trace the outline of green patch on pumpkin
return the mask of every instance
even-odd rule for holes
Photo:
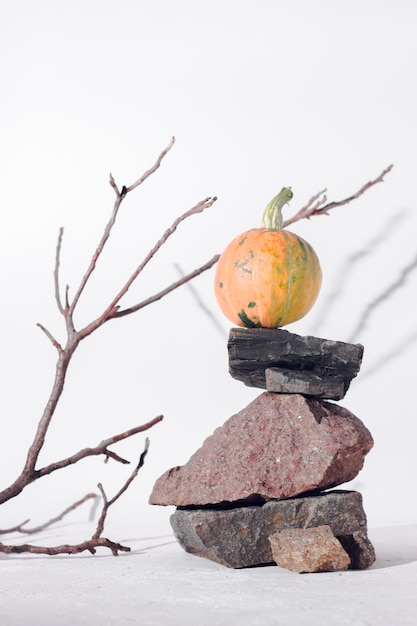
[[[261,325],[258,321],[258,323],[252,321],[247,315],[244,309],[242,309],[237,315],[241,321],[244,325],[245,326],[249,328],[256,328],[261,326]]]

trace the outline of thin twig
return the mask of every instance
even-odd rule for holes
[[[105,456],[105,463],[107,463],[109,459],[110,458],[122,464],[130,464],[130,461],[127,460],[122,457],[118,454],[113,451],[107,450],[106,449],[103,453]]]
[[[140,456],[139,462],[132,473],[117,493],[109,501],[101,483],[97,484],[102,495],[103,503],[102,511],[97,524],[96,530],[92,538],[93,540],[98,538],[102,535],[104,528],[104,524],[107,516],[108,510],[125,492],[133,481],[137,476],[141,468],[144,464],[148,451],[150,442],[146,437],[144,449]]]
[[[148,170],[135,182],[128,187],[125,191],[126,194],[130,192],[141,184],[159,168],[163,159],[173,146],[175,142],[175,137],[172,137],[168,145],[160,154],[157,160],[153,166]]]
[[[64,229],[61,227],[59,231],[58,239],[56,249],[56,253],[54,275],[55,297],[59,312],[62,314],[64,313],[64,309],[62,305],[60,293],[59,280],[59,276],[60,258]]]
[[[213,266],[219,260],[219,255],[215,255],[212,259],[200,267],[194,270],[152,296],[133,306],[126,309],[119,309],[113,316],[113,318],[122,317],[133,313],[161,299],[171,292],[190,281]]]
[[[318,215],[326,215],[332,209],[346,204],[358,198],[370,188],[380,182],[382,182],[386,174],[390,172],[394,165],[389,165],[378,177],[362,186],[357,192],[346,198],[340,201],[334,201],[324,205],[327,199],[325,195],[320,200],[320,197],[326,190],[317,194],[310,199],[308,203],[293,216],[283,222],[284,227],[302,219],[308,219],[313,216]]]
[[[96,268],[97,262],[109,237],[117,216],[123,196],[118,195],[115,201],[112,214],[109,221],[106,226],[101,239],[93,255],[88,268],[82,279],[68,310],[68,315],[72,317],[73,314],[81,295],[85,288],[89,279]]]
[[[50,474],[59,469],[70,466],[87,457],[103,455],[107,458],[111,458],[124,464],[129,463],[125,460],[108,450],[109,446],[131,437],[137,434],[145,431],[162,421],[163,416],[161,415],[142,425],[131,429],[112,437],[106,439],[96,446],[92,448],[85,448],[71,456],[56,462],[50,464],[36,471],[36,478]]]
[[[159,168],[163,159],[174,144],[175,139],[173,137],[167,147],[161,152],[153,166],[146,171],[140,178],[127,188],[123,187],[120,193],[112,175],[110,175],[110,184],[116,192],[116,199],[114,205],[112,214],[110,219],[106,226],[103,234],[94,253],[87,270],[83,277],[70,306],[69,313],[72,315],[81,295],[84,290],[89,279],[96,267],[97,262],[108,240],[122,202],[126,195],[141,184]]]
[[[146,438],[145,442],[145,446],[140,456],[139,461],[136,467],[126,482],[119,491],[112,499],[108,501],[108,507],[115,503],[128,488],[138,474],[140,470],[144,464],[146,457],[148,453],[150,442],[149,438]]]
[[[45,334],[57,350],[60,352],[62,351],[62,347],[60,344],[53,336],[41,323],[37,323],[37,325]]]
[[[192,216],[202,212],[213,205],[218,197],[208,197],[198,203],[193,207],[174,220],[171,226],[166,230],[141,263],[131,275],[119,292],[106,309],[97,319],[82,329],[79,333],[81,338],[85,338],[104,323],[110,319],[123,316],[132,313],[161,298],[188,281],[178,281],[149,299],[138,305],[122,311],[118,310],[118,304],[134,282],[150,261],[166,242],[175,232],[180,223]],[[213,265],[219,259],[215,256],[213,259],[190,274],[188,280],[198,275]]]
[[[172,235],[173,235],[180,223],[192,216],[202,212],[206,209],[212,206],[217,199],[216,197],[211,198],[209,197],[199,202],[193,207],[174,220],[171,226],[168,228],[146,256],[140,265],[136,269],[111,303],[104,314],[104,319],[106,319],[116,307],[120,300],[127,292],[140,273],[142,272],[149,262]],[[115,311],[115,316],[118,316]]]
[[[42,554],[50,556],[61,554],[65,554],[72,555],[87,551],[94,555],[98,547],[104,547],[110,549],[113,555],[117,556],[120,551],[125,552],[130,552],[131,548],[112,541],[106,538],[100,537],[94,540],[90,539],[75,545],[65,544],[53,547],[40,546],[28,544],[12,545],[6,545],[0,542],[0,552],[7,554],[20,554],[26,552],[34,554]]]
[[[65,288],[65,306],[67,311],[68,311],[70,306],[69,303],[69,285],[67,284]]]
[[[109,178],[109,182],[111,186],[114,190],[116,194],[116,196],[120,196],[120,193],[116,183],[115,182],[113,175],[110,172]]]
[[[102,498],[103,502],[102,509],[97,525],[96,530],[92,538],[93,540],[98,538],[102,534],[104,527],[105,520],[107,515],[109,505],[107,496],[101,483],[100,482],[97,486],[101,493]]]

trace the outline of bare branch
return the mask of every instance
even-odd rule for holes
[[[83,277],[69,308],[69,315],[72,316],[81,295],[91,275],[95,269],[98,260],[109,237],[112,229],[115,223],[116,219],[123,197],[124,196],[118,195],[115,201],[111,217],[105,228],[104,232],[94,253],[90,262],[90,264],[86,272]]]
[[[62,351],[62,348],[60,344],[53,336],[42,324],[38,323],[37,324],[37,325],[45,334],[57,350],[60,352]]]
[[[113,451],[107,450],[106,451],[102,453],[105,455],[105,463],[107,463],[109,459],[110,458],[122,464],[129,464],[130,462],[119,455]]]
[[[146,438],[144,449],[140,456],[139,461],[133,472],[115,496],[109,500],[106,495],[103,487],[100,482],[98,487],[102,495],[103,501],[102,509],[95,532],[90,539],[75,545],[64,544],[59,546],[51,547],[34,546],[30,544],[14,545],[6,545],[0,542],[0,551],[7,554],[27,552],[37,554],[55,555],[60,554],[76,554],[86,551],[95,554],[97,547],[104,547],[109,548],[114,556],[117,556],[120,551],[126,552],[130,552],[130,547],[124,546],[101,536],[104,530],[104,526],[109,508],[123,495],[136,477],[144,463],[149,447],[149,439]],[[96,497],[96,494],[88,494],[85,498],[66,510],[61,516],[36,529],[31,531],[40,530],[59,520],[67,513],[90,497]],[[17,529],[21,532],[29,532],[21,529]]]
[[[69,309],[69,286],[67,283],[65,290],[65,305],[67,312]]]
[[[149,262],[172,235],[173,235],[180,223],[192,216],[199,213],[212,206],[217,199],[216,197],[211,198],[209,197],[199,202],[199,203],[174,220],[173,224],[167,229],[162,236],[150,251],[142,262],[133,273],[110,305],[105,313],[106,318],[115,308],[121,299],[127,292],[140,273],[142,272]]]
[[[56,253],[54,273],[55,297],[57,304],[59,312],[63,315],[64,311],[62,304],[60,295],[59,276],[60,257],[61,251],[62,241],[64,230],[61,226],[59,232],[58,239],[56,249]]]
[[[323,215],[328,214],[329,210],[339,206],[345,205],[353,200],[358,198],[370,188],[380,182],[382,182],[386,174],[390,172],[394,165],[390,165],[375,179],[362,186],[357,192],[341,201],[334,201],[324,205],[327,199],[326,196],[320,197],[326,190],[320,192],[311,198],[305,206],[292,217],[284,221],[283,226],[286,227],[291,224],[302,219],[309,218],[315,215]]]
[[[99,537],[100,538],[87,540],[75,545],[63,544],[59,546],[51,547],[46,547],[28,544],[14,545],[6,545],[0,542],[0,552],[7,554],[20,554],[26,552],[34,554],[42,554],[51,556],[61,554],[78,554],[85,551],[95,554],[98,547],[102,547],[109,548],[114,556],[117,556],[119,551],[130,552],[130,548],[105,538]]]
[[[108,502],[107,496],[101,483],[97,485],[101,493],[103,502],[102,510],[97,524],[96,530],[93,536],[93,539],[99,538],[103,531],[106,518],[109,506],[110,506]]]
[[[57,306],[65,321],[67,337],[64,348],[42,324],[38,325],[58,351],[58,356],[52,388],[41,417],[37,425],[35,436],[27,452],[25,463],[21,473],[12,484],[0,492],[0,505],[18,495],[32,482],[55,471],[76,463],[85,457],[103,455],[106,462],[111,459],[123,464],[130,462],[108,447],[114,444],[146,430],[162,420],[162,415],[145,424],[131,429],[107,439],[92,448],[85,448],[66,458],[37,469],[39,455],[43,447],[50,424],[63,391],[69,364],[81,340],[107,321],[117,316],[120,311],[119,301],[147,264],[175,231],[179,224],[190,216],[201,212],[213,204],[217,198],[207,198],[175,220],[162,236],[100,317],[86,326],[84,330],[76,331],[73,319],[75,309],[94,270],[113,229],[121,204],[128,193],[140,185],[159,168],[163,159],[175,143],[173,137],[167,147],[161,152],[153,166],[130,186],[119,189],[110,173],[110,184],[116,195],[111,215],[72,301],[70,302],[68,284],[65,289],[64,304],[61,298],[59,271],[60,266],[63,229],[60,229],[56,248],[54,272],[54,289]],[[97,547],[101,546],[110,548],[113,554],[130,549],[100,536],[108,508],[121,497],[134,479],[144,462],[148,450],[149,442],[147,438],[145,448],[134,471],[116,495],[109,502],[100,484],[104,503],[98,527],[92,539],[73,546],[65,544],[53,548],[36,546],[25,544],[18,546],[6,546],[0,542],[0,552],[11,553],[30,552],[40,554],[74,554],[87,550],[94,554]],[[139,305],[134,310],[138,309],[157,300],[212,266],[218,260],[217,256],[210,261]],[[65,510],[61,515],[34,529],[24,528],[26,522],[14,527],[14,531],[31,533],[42,530],[61,518],[81,503],[84,499]],[[128,314],[127,309],[122,315]],[[89,494],[86,498],[95,496]]]
[[[168,145],[160,154],[157,160],[153,166],[148,170],[136,181],[128,187],[125,191],[126,194],[130,192],[134,189],[141,184],[159,168],[163,159],[173,146],[175,142],[175,137],[172,137]]]
[[[119,491],[108,503],[108,507],[115,503],[128,488],[138,474],[140,470],[144,464],[146,457],[148,453],[150,442],[149,438],[146,438],[145,442],[145,446],[140,456],[139,461],[136,467],[126,482]]]
[[[211,268],[219,260],[219,255],[215,255],[212,259],[203,265],[189,273],[162,290],[138,304],[128,308],[119,310],[111,317],[115,318],[122,317],[133,313],[159,300],[176,289],[187,283],[197,276]]]
[[[125,492],[136,477],[144,463],[149,447],[149,439],[146,437],[144,449],[140,456],[139,462],[133,472],[121,488],[115,495],[114,497],[109,500],[108,499],[101,483],[97,484],[102,495],[103,503],[102,511],[98,522],[96,530],[93,536],[93,540],[99,538],[102,534],[106,517],[109,509],[123,494]]]
[[[121,311],[117,308],[119,302],[128,291],[131,286],[150,261],[166,242],[175,232],[180,223],[192,216],[199,213],[212,206],[218,197],[208,197],[198,203],[193,207],[185,212],[175,220],[153,247],[142,262],[136,269],[102,315],[79,332],[80,337],[84,338],[103,324],[110,319],[123,316],[138,310],[151,303],[157,300],[186,282],[187,280],[178,281],[155,296],[134,307]],[[218,260],[218,256],[213,259],[197,270],[187,279],[189,280],[212,266]]]
[[[163,416],[161,415],[142,425],[131,429],[119,434],[104,440],[99,444],[92,448],[85,448],[71,456],[56,462],[50,464],[36,471],[36,478],[44,476],[64,467],[70,466],[87,457],[103,455],[107,458],[111,458],[124,464],[129,463],[108,449],[109,446],[145,431],[162,421]]]
[[[117,198],[118,197],[120,196],[120,192],[114,179],[113,175],[110,173],[109,177],[109,181],[111,186],[114,190],[116,194]]]
[[[113,227],[115,223],[120,206],[123,200],[127,194],[141,184],[160,167],[162,160],[173,145],[175,141],[173,137],[167,147],[161,152],[153,166],[148,170],[135,182],[129,188],[123,187],[120,193],[112,175],[110,175],[110,183],[116,192],[116,199],[114,205],[112,214],[90,262],[88,269],[82,279],[79,287],[69,308],[69,314],[72,315],[83,291],[91,275],[95,269],[98,260],[107,242]]]
[[[63,390],[67,369],[72,355],[78,344],[79,343],[75,342],[71,345],[67,345],[66,348],[59,351],[54,382],[50,395],[38,425],[34,439],[28,450],[25,465],[19,478],[10,486],[5,490],[0,493],[0,503],[20,493],[26,485],[33,481],[36,477],[35,468],[39,454],[43,446],[48,428]]]

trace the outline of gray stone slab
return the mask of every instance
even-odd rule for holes
[[[360,492],[339,490],[310,496],[277,501],[270,501],[260,506],[246,506],[227,509],[204,508],[186,509],[177,509],[170,521],[176,537],[182,547],[188,552],[214,561],[231,568],[244,568],[274,563],[269,537],[283,529],[310,528],[327,525],[349,555],[352,569],[363,569],[369,567],[375,560],[374,548],[368,538],[366,517],[362,504],[362,497]]]
[[[343,398],[345,394],[345,381],[340,377],[328,377],[324,379],[314,375],[310,372],[295,372],[291,370],[272,368],[266,368],[265,373],[266,388],[268,392],[294,394],[301,394],[315,397],[335,400],[339,400]]]
[[[301,393],[323,398],[339,400],[343,398],[347,391],[353,378],[358,374],[361,365],[364,349],[361,344],[353,344],[311,336],[301,336],[282,329],[256,328],[231,328],[228,341],[229,369],[231,376],[247,385],[276,392],[287,393],[284,387],[274,389],[271,382],[267,384],[266,373],[268,369],[279,370],[287,379],[292,376],[297,385],[297,390],[289,393]],[[323,385],[318,394],[320,380]]]

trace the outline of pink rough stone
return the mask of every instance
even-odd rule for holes
[[[305,529],[285,529],[269,537],[274,561],[281,567],[300,573],[327,572],[348,569],[351,563],[349,556],[339,541],[334,536],[331,529],[328,525]]]
[[[370,433],[360,420],[346,409],[336,404],[295,394],[279,394],[264,392],[244,409],[229,419],[210,436],[184,466],[170,469],[156,481],[150,499],[150,504],[185,506],[202,505],[249,500],[258,495],[266,500],[288,498],[316,490],[322,490],[339,485],[353,479],[363,467],[364,457],[373,446],[373,440]]]

